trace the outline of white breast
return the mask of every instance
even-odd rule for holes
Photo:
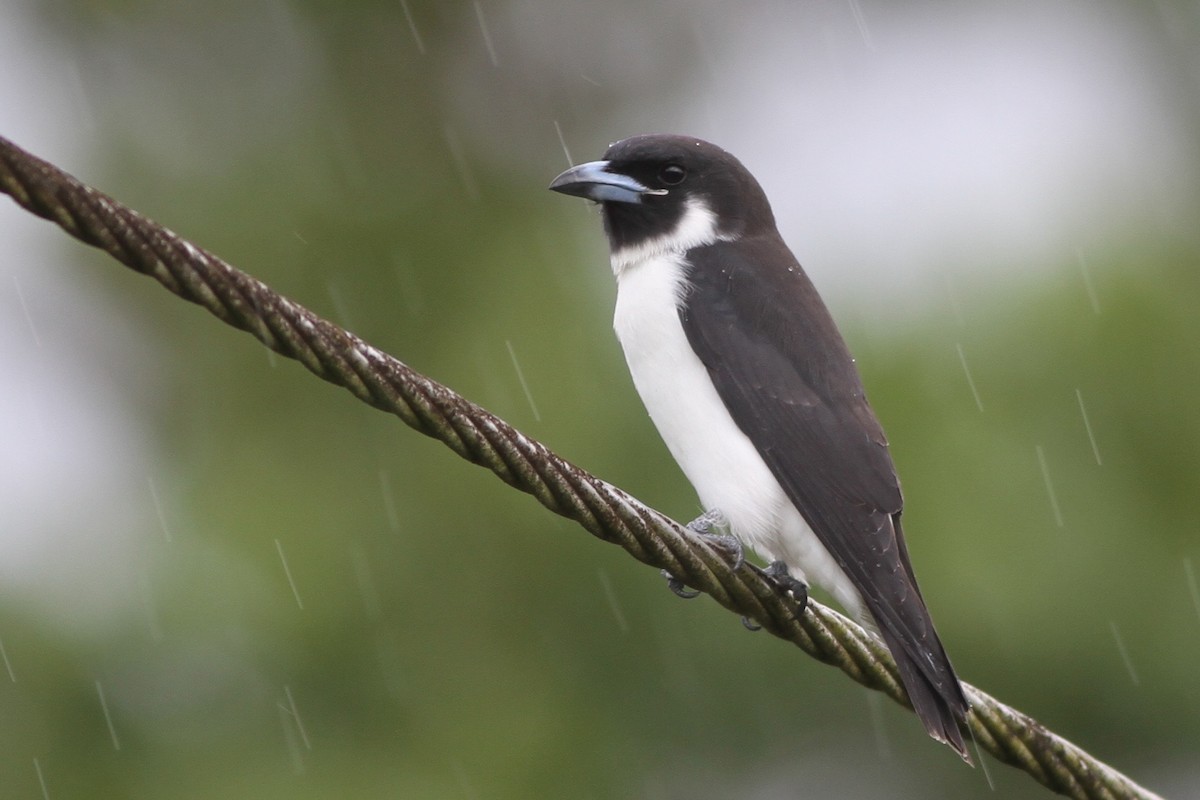
[[[707,508],[719,508],[739,536],[760,550],[777,527],[785,496],[748,438],[739,430],[718,395],[707,372],[687,341],[676,307],[683,285],[682,254],[663,254],[620,273],[614,327],[623,348],[633,381],[651,418],[667,446]]]
[[[835,594],[848,609],[857,612],[858,598],[849,581],[821,545],[789,500],[747,436],[739,429],[717,393],[707,371],[688,343],[677,308],[687,289],[683,260],[685,250],[669,246],[686,238],[689,247],[717,241],[711,216],[703,206],[686,213],[677,232],[687,231],[691,236],[662,237],[643,246],[613,253],[613,266],[619,285],[613,326],[622,346],[637,391],[667,447],[695,489],[705,509],[719,509],[729,522],[732,532],[767,559],[784,561],[801,580],[807,575]]]

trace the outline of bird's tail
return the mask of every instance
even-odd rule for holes
[[[907,692],[914,711],[931,737],[950,746],[969,764],[975,765],[960,728],[960,723],[965,724],[969,706],[959,682],[935,633],[927,654],[941,662],[936,672],[949,676],[949,680],[940,680],[935,683],[913,658],[907,653],[901,640],[890,632],[887,626],[881,626],[881,633],[896,662],[901,681]]]

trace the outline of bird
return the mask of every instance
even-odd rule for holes
[[[929,735],[973,763],[960,729],[970,708],[916,581],[901,526],[902,492],[885,434],[866,396],[856,364],[826,305],[778,231],[770,202],[758,181],[736,157],[710,142],[683,135],[643,134],[612,143],[600,160],[575,165],[554,178],[548,189],[599,203],[617,287],[613,324],[638,394],[665,444],[695,490],[706,512],[688,527],[702,533],[735,537],[772,563],[767,571],[798,598],[798,613],[803,613],[810,578],[864,623],[872,619],[894,659],[913,708]]]

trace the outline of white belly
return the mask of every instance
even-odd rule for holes
[[[768,560],[782,560],[799,579],[810,578],[832,593],[851,612],[859,611],[859,596],[786,495],[747,436],[737,427],[686,337],[677,309],[684,283],[681,253],[659,252],[640,262],[619,264],[614,328],[623,348],[633,381],[651,418],[667,446],[696,491],[705,509],[718,509],[730,523],[731,532]]]

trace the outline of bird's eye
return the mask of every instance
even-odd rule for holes
[[[682,167],[676,164],[670,164],[662,168],[658,176],[663,184],[671,186],[681,183],[685,178],[687,174],[686,170]]]

